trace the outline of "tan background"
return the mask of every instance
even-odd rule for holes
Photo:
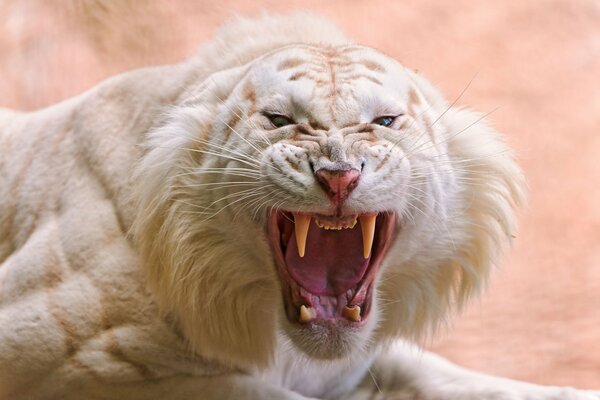
[[[455,319],[452,327],[430,342],[432,347],[460,364],[486,372],[548,384],[600,388],[600,2],[583,0],[455,1],[292,1],[283,6],[282,1],[183,1],[33,0],[0,0],[0,106],[31,110],[51,104],[85,90],[110,75],[141,65],[175,62],[191,54],[230,14],[256,15],[260,10],[285,11],[301,8],[317,11],[335,20],[358,41],[380,49],[426,75],[453,100],[474,77],[474,81],[458,102],[485,112],[498,108],[490,117],[516,150],[530,182],[530,201],[521,218],[521,228],[514,249],[481,301],[475,301],[463,317]]]

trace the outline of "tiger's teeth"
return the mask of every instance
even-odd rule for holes
[[[295,231],[296,241],[298,253],[300,257],[304,257],[305,253],[306,241],[311,219],[310,215],[300,214],[294,213],[295,227]]]
[[[360,314],[361,310],[360,306],[356,305],[352,305],[354,306],[346,306],[342,311],[342,316],[350,320],[356,322],[360,322],[361,318]]]
[[[363,239],[363,255],[366,260],[370,255],[373,242],[374,235],[375,229],[376,215],[366,215],[358,217],[360,220]]]
[[[354,217],[354,219],[350,221],[344,220],[346,221],[334,222],[333,223],[327,222],[323,222],[316,218],[315,219],[315,224],[320,228],[326,230],[332,230],[353,229],[358,221],[357,217]]]
[[[305,305],[301,305],[300,307],[300,311],[299,322],[304,323],[308,322],[315,318],[316,316],[316,312],[314,308],[310,307],[306,307]]]

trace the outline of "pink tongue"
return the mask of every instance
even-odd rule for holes
[[[369,259],[364,259],[363,254],[362,233],[358,223],[354,229],[328,230],[318,228],[312,219],[309,229],[306,247],[305,256],[301,258],[298,254],[295,233],[292,234],[288,242],[285,256],[288,272],[295,281],[311,293],[319,295],[339,295],[356,286],[363,277],[368,266]]]

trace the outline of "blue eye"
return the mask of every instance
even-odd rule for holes
[[[293,124],[294,122],[290,119],[289,118],[282,115],[268,115],[267,117],[275,128],[278,128]]]
[[[394,121],[395,117],[389,116],[383,116],[375,119],[371,122],[374,124],[382,126],[387,127],[391,126]]]

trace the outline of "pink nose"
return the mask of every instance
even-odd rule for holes
[[[333,171],[325,169],[321,169],[315,172],[316,179],[333,203],[339,206],[347,199],[350,194],[356,187],[361,174],[358,170],[354,169]]]

